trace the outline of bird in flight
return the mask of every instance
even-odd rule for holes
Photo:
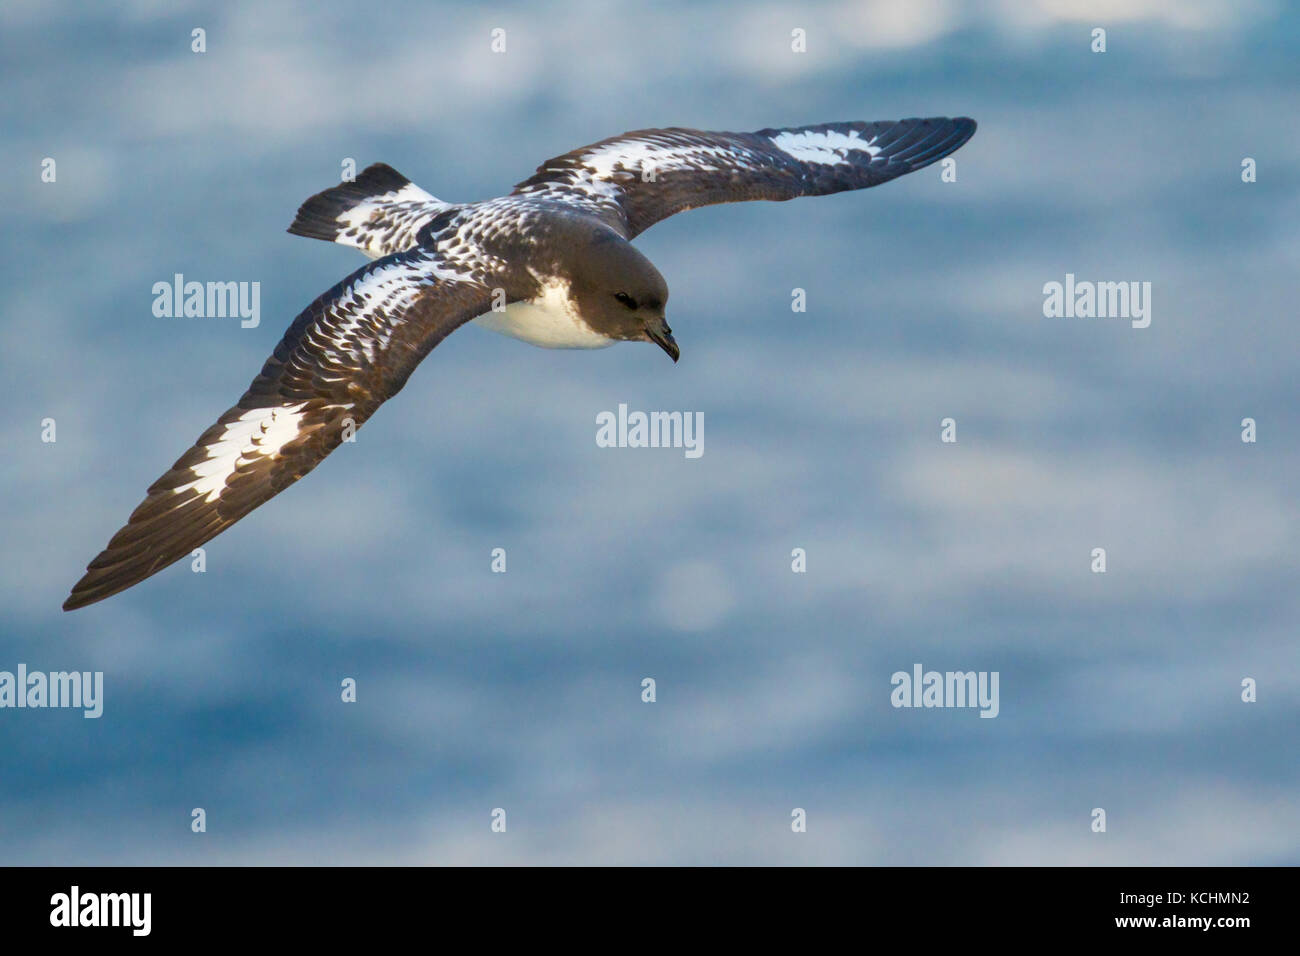
[[[747,200],[781,201],[875,186],[938,161],[971,139],[977,124],[967,117],[844,122],[744,133],[706,132],[678,128],[641,130],[606,139],[547,161],[507,196],[467,204],[443,203],[382,163],[305,201],[288,232],[356,247],[374,260],[322,294],[297,317],[248,389],[147,492],[147,496],[74,586],[62,608],[74,610],[127,589],[179,560],[308,473],[402,387],[416,366],[449,334],[469,321],[546,348],[600,348],[624,341],[656,343],[676,362],[680,351],[664,316],[668,290],[663,276],[629,241],[658,221],[693,207]]]

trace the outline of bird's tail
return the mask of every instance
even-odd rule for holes
[[[388,165],[380,163],[369,166],[353,180],[320,192],[303,203],[288,231],[294,234],[352,246],[374,259],[407,250],[416,244],[416,235],[427,222],[451,206],[423,190]]]

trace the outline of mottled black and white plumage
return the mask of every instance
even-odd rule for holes
[[[469,320],[545,348],[599,348],[621,341],[654,341],[676,361],[680,352],[663,315],[668,293],[663,277],[628,241],[667,216],[702,205],[748,200],[785,200],[871,187],[931,164],[961,147],[976,131],[970,118],[837,123],[735,134],[664,128],[626,133],[549,160],[505,197],[456,205],[438,200],[384,164],[306,200],[288,231],[356,247],[375,260],[323,294],[297,317],[245,394],[148,491],[147,496],[73,589],[63,608],[76,609],[128,588],[180,559],[309,472],[402,387],[417,364],[446,336]]]

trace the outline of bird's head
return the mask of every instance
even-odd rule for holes
[[[598,332],[618,340],[654,342],[676,362],[681,354],[664,316],[668,290],[665,280],[651,262],[622,237],[608,230],[601,230],[591,236],[588,253],[581,258],[581,269],[571,280],[571,294],[577,303],[582,318]]]

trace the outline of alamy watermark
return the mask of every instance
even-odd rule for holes
[[[113,927],[130,928],[135,937],[149,936],[151,930],[151,892],[113,893],[83,892],[78,885],[72,885],[68,893],[57,893],[51,896],[50,925],[54,927]]]
[[[703,455],[703,413],[699,412],[629,411],[626,403],[620,403],[617,412],[601,411],[596,416],[596,443],[598,447],[636,448],[641,447],[659,448],[663,447],[682,448],[687,459],[697,459]]]
[[[239,317],[242,328],[256,328],[260,322],[260,282],[254,281],[205,282],[185,281],[183,274],[176,273],[172,282],[160,281],[152,285],[154,300],[152,310],[156,317],[183,317],[216,318]]]
[[[0,708],[83,708],[85,718],[99,718],[103,711],[103,672],[52,672],[28,671],[26,663],[18,663],[16,672],[0,671]]]
[[[911,672],[897,671],[890,678],[894,688],[890,697],[891,705],[896,708],[924,707],[929,708],[979,708],[981,718],[996,718],[1000,710],[999,695],[999,672],[976,671],[960,672],[924,671],[921,663],[915,663]]]
[[[1050,281],[1043,286],[1043,315],[1049,318],[1119,318],[1130,319],[1133,328],[1147,328],[1151,322],[1151,281],[1102,281],[1076,280],[1074,273],[1067,273],[1064,282]]]

